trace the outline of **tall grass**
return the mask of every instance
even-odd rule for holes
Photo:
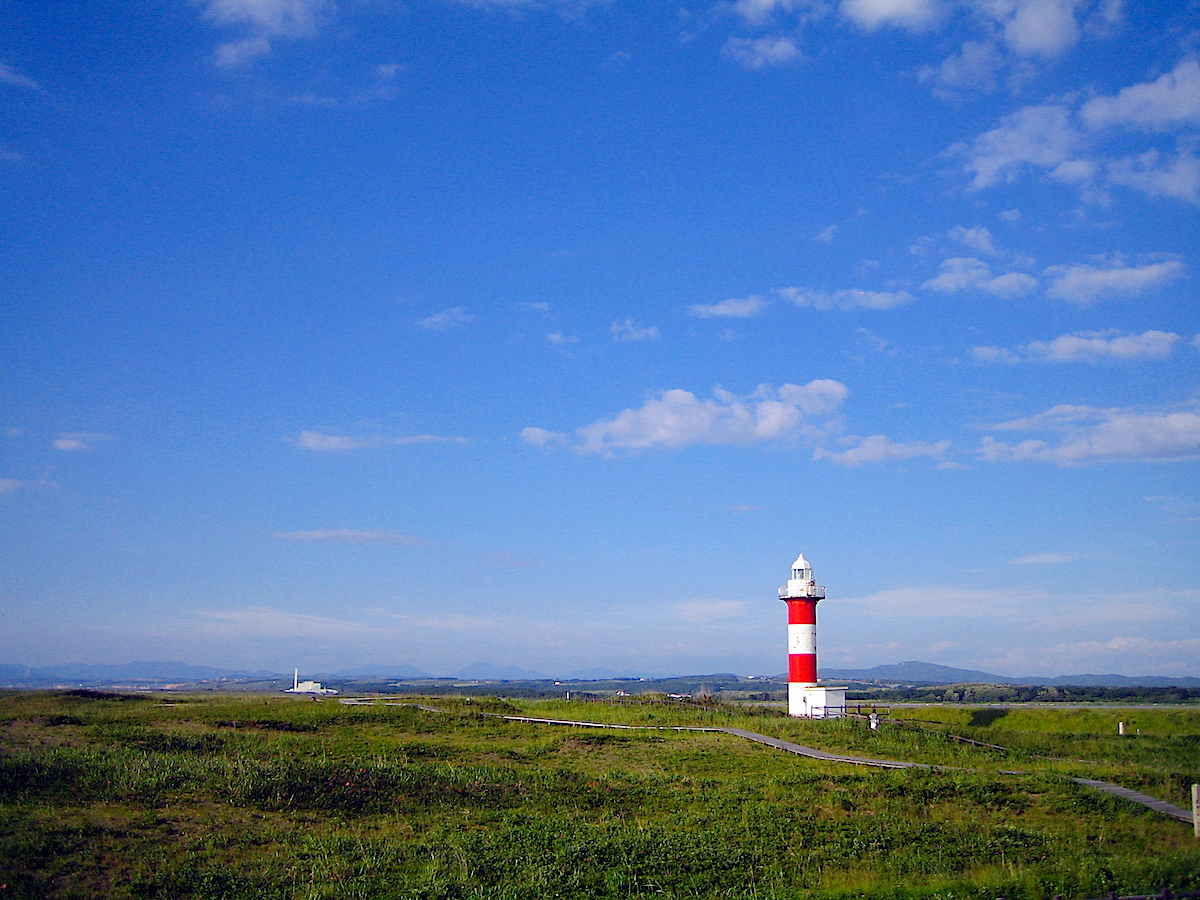
[[[1082,896],[1200,888],[1200,853],[1186,826],[1061,779],[1064,763],[1037,758],[1049,742],[1082,738],[1052,726],[1017,728],[1012,713],[983,725],[949,719],[871,732],[858,722],[800,722],[769,712],[647,703],[624,705],[434,699],[442,713],[396,704],[355,707],[272,698],[198,698],[182,703],[32,694],[0,695],[0,882],[11,897],[622,897],[873,898]],[[486,712],[662,725],[742,727],[829,749],[963,766],[947,771],[859,769],[790,756],[720,733],[591,730],[507,722]],[[1102,764],[1115,780],[1185,778],[1190,723],[1145,735]],[[1013,754],[955,743],[937,729],[997,737]],[[1000,774],[1016,760],[1026,775]]]

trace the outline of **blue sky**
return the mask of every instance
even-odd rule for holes
[[[801,550],[829,592],[820,609],[820,664],[846,668],[917,659],[1011,674],[1200,674],[1200,303],[1200,5],[1082,0],[746,0],[686,4],[422,0],[143,0],[101,5],[0,1],[1,326],[0,331],[0,660],[33,665],[163,659],[241,668],[325,670],[398,663],[441,675],[480,661],[562,675],[598,667],[627,673],[783,672],[786,615],[774,592]]]

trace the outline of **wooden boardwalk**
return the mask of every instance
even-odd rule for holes
[[[1193,824],[1193,817],[1192,813],[1174,805],[1141,793],[1107,782],[1082,778],[1072,778],[1076,783],[1093,788],[1123,799],[1140,804],[1165,815],[1172,817],[1189,824]]]
[[[590,728],[669,730],[725,733],[804,757],[825,761],[892,769],[918,768],[947,771],[956,768],[909,762],[830,753],[743,729],[696,726],[649,726],[539,718],[523,716],[501,715],[504,720],[527,723]],[[1076,783],[1139,804],[1159,813],[1193,825],[1192,813],[1165,801],[1104,781],[1081,778],[1070,778]],[[440,711],[430,707],[422,707],[428,711]],[[1021,774],[1017,772],[1003,772],[999,774]]]

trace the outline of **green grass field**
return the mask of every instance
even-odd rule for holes
[[[859,721],[817,722],[790,719],[775,711],[641,702],[618,704],[449,698],[423,700],[443,713],[405,704],[353,706],[276,697],[99,696],[56,693],[3,693],[0,704],[0,897],[216,897],[373,898],[693,897],[1050,898],[1200,889],[1200,846],[1184,823],[1074,785],[1063,774],[1108,779],[1186,806],[1190,782],[1200,781],[1200,711],[1014,710],[997,717],[953,707],[905,710],[909,725],[887,723],[874,734]],[[720,733],[596,730],[505,722],[487,712],[651,725],[709,725],[745,728],[829,750],[955,766],[973,771],[878,770],[806,760]],[[955,743],[944,731],[1012,748],[999,751]],[[1142,733],[1117,739],[1118,717]]]

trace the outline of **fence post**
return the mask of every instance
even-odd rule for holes
[[[1200,840],[1200,784],[1192,784],[1191,788],[1192,796],[1192,812],[1194,835]]]

